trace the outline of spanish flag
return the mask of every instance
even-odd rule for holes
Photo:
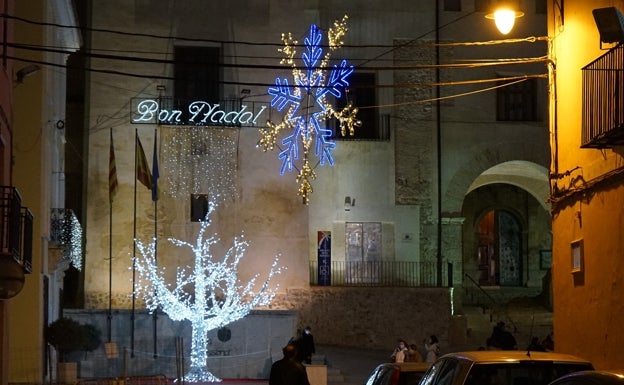
[[[150,190],[152,189],[152,179],[148,164],[142,145],[137,134],[136,139],[136,173],[138,181],[139,181]]]

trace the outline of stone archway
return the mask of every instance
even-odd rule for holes
[[[540,273],[533,260],[527,260],[539,253],[539,245],[549,248],[551,238],[550,229],[550,210],[547,201],[549,194],[548,169],[536,162],[544,160],[539,156],[531,153],[525,148],[527,144],[511,144],[482,152],[461,166],[446,185],[446,189],[444,194],[442,219],[443,227],[443,253],[447,261],[454,265],[453,279],[456,283],[465,281],[464,266],[466,250],[464,245],[465,231],[466,227],[472,228],[476,225],[468,219],[463,211],[464,202],[468,194],[485,186],[490,186],[498,184],[512,186],[527,193],[528,199],[534,200],[533,209],[534,213],[530,213],[527,223],[532,218],[539,222],[541,227],[548,226],[548,234],[539,234],[543,239],[532,239],[524,242],[524,258],[526,266],[521,285],[537,285],[541,284],[538,274]],[[525,158],[534,158],[522,160],[508,158],[519,153],[529,154]],[[478,245],[474,244],[473,250],[476,255]]]
[[[507,183],[516,186],[525,190],[541,203],[544,209],[549,210],[549,205],[546,203],[549,196],[548,171],[545,167],[528,161],[522,160],[514,160],[498,164],[486,170],[477,177],[468,188],[466,194],[484,185],[495,183]]]

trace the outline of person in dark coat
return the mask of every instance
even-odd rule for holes
[[[531,342],[527,348],[528,351],[546,351],[545,349],[540,342],[538,337],[532,337],[532,338]]]
[[[512,333],[507,330],[504,322],[500,321],[493,329],[492,335],[487,339],[487,343],[488,349],[517,350],[517,343],[515,338]]]
[[[300,355],[299,357],[301,362],[305,362],[307,364],[311,364],[311,358],[315,351],[315,347],[313,335],[312,335],[310,326],[307,326],[304,330],[299,343],[299,347]]]
[[[283,348],[283,358],[272,364],[270,372],[269,385],[310,385],[305,367],[297,359],[297,347],[293,344],[289,344]]]

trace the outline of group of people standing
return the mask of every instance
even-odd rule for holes
[[[517,342],[515,338],[511,332],[507,330],[505,323],[503,321],[499,321],[493,328],[491,336],[486,340],[486,345],[488,350],[518,350]]]
[[[507,329],[505,324],[503,321],[499,321],[493,328],[491,336],[486,341],[487,350],[518,350],[518,345],[516,339],[511,332]],[[534,336],[527,348],[529,351],[554,351],[554,341],[551,334],[549,334],[540,342],[538,337]]]
[[[390,357],[393,362],[401,363],[402,362],[423,362],[423,355],[415,344],[408,345],[405,340],[398,340],[397,346]],[[424,347],[425,362],[433,363],[440,355],[439,339],[434,335],[432,335],[423,341]]]

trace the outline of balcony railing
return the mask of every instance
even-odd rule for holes
[[[426,262],[392,261],[332,261],[329,266],[330,282],[330,286],[374,286],[397,287],[433,287],[437,285],[437,265],[436,261]],[[319,285],[318,261],[309,261],[310,273],[310,283],[313,287]],[[447,276],[447,266],[443,266],[443,277]],[[448,283],[443,282],[444,286]]]
[[[624,46],[618,45],[582,69],[582,89],[583,93],[581,148],[607,148],[624,144]]]
[[[12,258],[19,264],[20,264],[26,273],[32,272],[32,246],[33,216],[27,208],[21,206],[21,196],[18,190],[12,186],[0,186],[0,251],[1,257],[7,257]]]
[[[51,214],[51,243],[55,244],[61,247],[62,251],[62,258],[68,260],[76,269],[81,270],[82,266],[82,251],[83,233],[81,225],[72,209],[58,208],[53,208]]]
[[[26,207],[21,207],[21,231],[22,237],[21,241],[22,257],[22,263],[24,268],[27,273],[32,273],[32,255],[33,249],[32,245],[33,239],[33,221],[34,217],[30,210]]]
[[[372,125],[372,129],[365,131],[361,127],[356,129],[353,137],[347,132],[346,136],[342,136],[340,126],[334,118],[330,120],[329,125],[332,131],[332,138],[336,140],[345,141],[390,141],[390,114],[380,114],[376,117],[375,115],[376,123],[375,125],[375,120],[361,123],[368,125]]]

